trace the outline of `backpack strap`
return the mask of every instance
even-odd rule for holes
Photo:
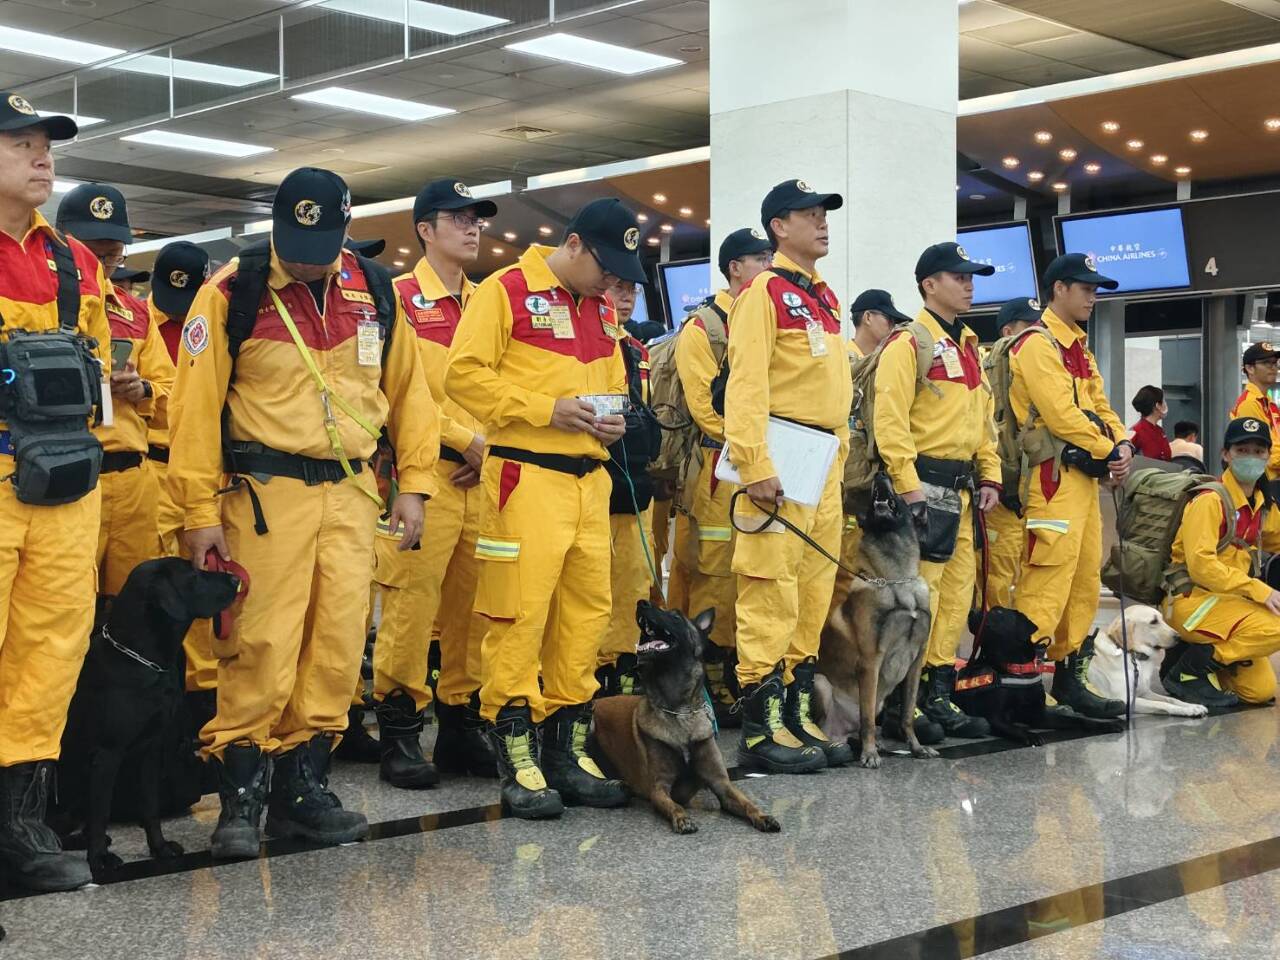
[[[703,322],[703,326],[718,364],[722,363],[727,350],[727,313],[720,307],[712,301],[705,301],[695,313]]]
[[[928,378],[928,372],[932,365],[935,341],[929,330],[917,320],[900,326],[915,340],[915,353],[917,380],[917,391],[921,388],[927,388],[939,398],[943,396],[941,389]]]
[[[786,280],[812,296],[827,313],[838,320],[836,312],[823,300],[815,295],[815,285],[811,278],[799,272],[778,267],[771,267],[770,272]]]
[[[226,329],[228,340],[228,350],[232,359],[232,380],[235,375],[235,363],[243,343],[253,331],[259,307],[266,291],[270,264],[270,241],[261,241],[246,248],[239,253],[236,274],[231,278]]]
[[[79,324],[80,288],[79,274],[69,243],[48,241],[48,247],[56,268],[57,278],[57,313],[60,331],[74,336]]]
[[[621,339],[618,344],[626,372],[628,390],[630,401],[636,406],[644,406],[643,387],[641,379],[640,362],[640,355],[635,346],[626,339]]]

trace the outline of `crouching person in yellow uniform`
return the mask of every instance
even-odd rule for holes
[[[92,880],[85,857],[63,853],[57,836],[43,821],[68,710],[88,646],[94,617],[96,532],[99,525],[100,495],[95,479],[98,445],[89,432],[90,397],[76,415],[60,415],[58,428],[80,430],[81,452],[66,474],[67,483],[40,491],[40,463],[26,475],[15,457],[24,427],[34,440],[44,404],[29,394],[22,407],[35,402],[35,410],[19,410],[14,388],[22,376],[34,377],[31,365],[14,356],[14,342],[64,329],[63,343],[74,348],[73,336],[96,340],[95,358],[109,371],[111,335],[103,301],[108,287],[102,267],[88,247],[57,232],[37,211],[50,197],[55,178],[51,141],[75,138],[78,126],[67,116],[39,116],[24,97],[0,90],[0,342],[10,383],[0,390],[0,863],[12,882],[34,891],[69,890]],[[85,349],[68,350],[71,370],[85,369],[81,386],[94,393],[90,378],[100,376]]]
[[[222,808],[211,846],[215,859],[256,856],[263,803],[268,801],[268,833],[337,844],[362,839],[369,829],[364,815],[346,810],[328,786],[330,753],[347,723],[347,710],[360,665],[373,560],[375,522],[383,504],[365,467],[385,426],[396,454],[400,493],[389,506],[391,529],[405,528],[400,547],[410,549],[421,536],[424,497],[433,493],[440,439],[437,406],[430,395],[413,336],[385,271],[341,248],[350,218],[350,195],[343,180],[325,169],[301,168],[286,176],[274,198],[270,247],[249,248],[201,288],[183,329],[168,479],[176,502],[185,512],[184,540],[195,565],[203,570],[208,550],[245,568],[251,582],[226,644],[219,640],[217,715],[202,730],[205,756],[216,764]],[[270,796],[266,797],[268,755],[274,759]]]
[[[733,523],[741,530],[766,530],[737,536],[732,567],[737,577],[737,674],[743,698],[742,738],[737,753],[742,764],[775,772],[800,773],[847,763],[853,758],[849,744],[829,741],[810,715],[817,654],[834,584],[835,566],[792,532],[767,519],[766,512],[777,511],[833,555],[839,550],[842,523],[841,482],[848,445],[848,420],[852,399],[852,382],[837,297],[816,272],[816,261],[829,252],[827,213],[844,205],[840,194],[818,194],[798,179],[774,186],[761,204],[762,225],[777,249],[771,268],[756,276],[734,303],[729,318],[725,428],[729,458],[737,467],[747,495],[737,501]],[[787,501],[766,442],[770,416],[783,417],[838,436],[841,445],[816,508]]]
[[[1232,706],[1241,701],[1256,704],[1269,702],[1276,693],[1276,677],[1268,657],[1280,650],[1280,593],[1254,574],[1258,551],[1280,552],[1280,512],[1261,489],[1273,445],[1269,423],[1253,417],[1232,419],[1225,432],[1222,457],[1228,466],[1221,479],[1231,502],[1230,511],[1217,491],[1201,491],[1188,502],[1172,548],[1175,588],[1167,604],[1169,623],[1190,643],[1169,653],[1160,674],[1169,695],[1213,709]]]
[[[530,246],[515,265],[487,277],[469,300],[450,351],[446,393],[490,429],[488,454],[481,474],[486,503],[476,552],[481,561],[474,609],[488,620],[481,650],[481,709],[497,749],[503,807],[522,819],[559,816],[565,802],[614,807],[626,803],[627,792],[619,781],[606,779],[586,752],[598,650],[610,616],[610,477],[602,468],[607,446],[624,436],[624,417],[598,412],[592,396],[626,394],[626,372],[617,337],[614,311],[604,295],[615,280],[642,281],[645,277],[637,254],[639,231],[633,214],[614,198],[588,203],[571,219],[560,247]]]

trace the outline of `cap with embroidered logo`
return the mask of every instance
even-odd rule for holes
[[[492,200],[474,198],[469,187],[464,183],[453,178],[442,178],[427,183],[416,197],[413,210],[413,218],[415,224],[425,219],[432,213],[438,211],[450,211],[474,207],[477,216],[484,218],[495,216],[498,208]]]
[[[1260,362],[1280,359],[1280,354],[1270,342],[1258,342],[1250,345],[1244,352],[1242,358],[1242,365],[1249,365]]]
[[[971,274],[989,276],[995,273],[994,266],[972,261],[961,244],[954,242],[944,242],[932,245],[924,250],[918,259],[915,269],[915,279],[918,284],[926,278],[939,273]]]
[[[851,305],[850,312],[851,317],[860,319],[862,314],[869,310],[880,313],[895,323],[901,323],[910,322],[912,318],[897,309],[890,294],[886,291],[881,289],[871,289],[861,292]]]
[[[590,202],[577,211],[566,227],[565,236],[576,233],[586,245],[606,273],[637,283],[644,283],[647,278],[638,252],[640,233],[635,215],[618,198],[604,198]]]
[[[198,291],[209,275],[209,256],[203,249],[187,241],[176,241],[166,245],[159,253],[154,264],[154,277],[152,285],[152,298],[158,310],[172,317],[185,318]]]
[[[40,115],[25,97],[12,91],[0,91],[0,131],[14,131],[39,126],[45,130],[51,140],[57,141],[73,139],[78,133],[78,125],[71,117],[60,115]]]
[[[773,218],[786,215],[789,211],[809,209],[820,206],[829,211],[841,208],[844,202],[843,197],[837,193],[820,193],[815,191],[803,179],[791,179],[778,184],[769,191],[761,205],[761,224],[767,228]]]
[[[1106,290],[1115,290],[1120,285],[1118,281],[1100,274],[1093,256],[1085,253],[1067,253],[1059,256],[1049,263],[1042,278],[1044,287],[1049,288],[1057,281],[1089,283]]]
[[[996,317],[996,329],[999,330],[1007,324],[1022,321],[1033,323],[1040,320],[1043,311],[1039,301],[1033,298],[1020,297],[1009,300],[1002,305]]]
[[[721,273],[727,275],[730,262],[747,256],[772,250],[772,245],[766,237],[754,228],[742,228],[729,233],[722,242],[718,252],[718,265]]]
[[[1234,419],[1227,426],[1224,437],[1223,445],[1226,449],[1238,443],[1253,442],[1261,443],[1269,447],[1273,444],[1269,425],[1257,418],[1243,417]]]
[[[129,222],[125,197],[116,187],[99,183],[83,183],[65,194],[57,208],[55,227],[81,241],[108,240],[130,243],[133,238]]]
[[[340,253],[350,221],[351,198],[346,184],[340,176],[328,170],[306,167],[294,170],[284,178],[277,190],[272,207],[272,245],[279,260],[312,265],[325,265],[333,263]]]

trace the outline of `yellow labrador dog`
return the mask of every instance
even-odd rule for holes
[[[1167,695],[1160,684],[1159,669],[1165,653],[1178,642],[1178,634],[1163,621],[1158,611],[1147,605],[1128,605],[1125,611],[1125,623],[1128,635],[1130,680],[1129,685],[1132,713],[1193,717],[1205,717],[1208,711],[1204,706],[1181,701]],[[1089,679],[1102,696],[1121,700],[1125,699],[1124,655],[1122,649],[1121,619],[1117,617],[1106,629],[1098,632],[1095,642],[1095,656],[1090,666]]]

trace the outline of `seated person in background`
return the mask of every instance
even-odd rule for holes
[[[1210,708],[1232,706],[1238,702],[1265,703],[1274,696],[1277,681],[1268,656],[1280,650],[1280,593],[1254,574],[1257,550],[1280,550],[1280,511],[1272,507],[1259,482],[1264,477],[1272,445],[1269,424],[1252,417],[1232,419],[1225,433],[1222,456],[1228,467],[1221,480],[1233,508],[1229,512],[1218,491],[1202,491],[1188,502],[1173,544],[1169,622],[1188,642],[1169,652],[1160,673],[1169,695]],[[1228,531],[1234,535],[1220,547]]]
[[[1171,459],[1170,444],[1160,424],[1169,411],[1164,399],[1163,389],[1147,384],[1137,392],[1131,401],[1132,405],[1141,417],[1131,430],[1130,436],[1139,454],[1151,459],[1166,461]]]
[[[1170,444],[1171,458],[1175,459],[1180,457],[1195,459],[1203,470],[1204,458],[1203,447],[1199,442],[1198,436],[1199,430],[1199,424],[1191,421],[1178,421],[1174,426],[1174,439]]]

